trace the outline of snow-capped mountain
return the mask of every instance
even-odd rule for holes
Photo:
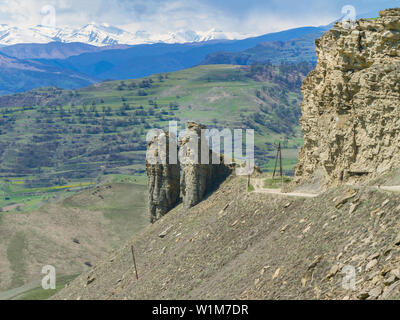
[[[60,34],[60,38],[62,42],[78,42],[90,44],[92,45],[103,46],[122,44],[137,44],[134,40],[134,35],[121,29],[104,24],[99,25],[92,23],[71,32],[64,30]]]
[[[231,33],[233,32],[227,33],[216,29],[212,29],[207,31],[198,31],[198,32],[191,30],[180,30],[176,32],[171,32],[163,35],[153,36],[148,39],[153,42],[176,43],[202,42],[206,41],[217,40],[239,40],[247,38],[254,36],[249,34]]]
[[[201,41],[222,40],[222,39],[229,40],[239,40],[251,37],[256,35],[249,34],[245,34],[230,32],[228,33],[221,30],[218,30],[214,28],[206,32],[200,32],[201,37]]]
[[[120,29],[106,25],[89,24],[81,28],[77,29],[66,27],[57,27],[39,26],[28,28],[23,28],[11,27],[7,25],[0,25],[0,45],[11,45],[23,43],[38,43],[61,42],[65,43],[78,42],[99,46],[104,46],[120,44],[135,44],[133,35]]]
[[[105,24],[91,23],[83,27],[76,29],[68,27],[58,27],[38,26],[27,28],[12,27],[7,25],[0,25],[0,45],[11,45],[23,43],[38,43],[61,42],[66,43],[79,42],[97,46],[105,46],[122,44],[126,45],[145,44],[162,42],[165,43],[175,43],[198,42],[213,40],[231,39],[241,39],[251,36],[234,33],[226,33],[222,31],[213,29],[205,32],[198,32],[191,30],[182,30],[165,34],[152,34],[146,31],[142,30],[133,33]]]
[[[19,43],[46,43],[55,40],[51,40],[56,36],[57,32],[52,28],[48,28],[48,30],[43,30],[44,28],[40,26],[33,28],[22,29],[15,27],[11,27],[7,25],[2,24],[0,27],[0,44],[5,45],[11,45]]]

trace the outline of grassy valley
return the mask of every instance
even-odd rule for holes
[[[304,63],[297,65],[287,65],[274,66],[266,64],[243,67],[227,65],[202,66],[174,73],[162,74],[135,80],[105,82],[78,90],[71,91],[54,88],[44,88],[10,96],[0,97],[0,159],[1,207],[15,206],[21,210],[25,207],[37,208],[38,203],[46,201],[47,194],[62,196],[63,192],[84,188],[102,181],[106,176],[114,174],[143,175],[146,145],[145,136],[150,128],[167,128],[170,120],[177,120],[182,128],[187,120],[196,120],[212,128],[239,128],[256,129],[256,163],[264,169],[271,170],[274,164],[276,142],[281,141],[284,145],[284,167],[286,171],[292,170],[297,160],[297,151],[303,142],[298,123],[301,99],[300,86],[302,80],[311,67]],[[17,205],[25,200],[26,206]]]
[[[122,176],[112,176],[104,184],[61,198],[63,194],[57,194],[58,200],[44,204],[38,209],[32,208],[31,212],[13,211],[0,213],[0,299],[32,298],[39,299],[47,297],[50,293],[40,289],[41,271],[43,266],[50,265],[56,267],[59,286],[58,291],[66,283],[117,248],[133,235],[137,233],[149,224],[146,203],[146,191],[145,180]],[[51,295],[56,292],[50,291]]]
[[[0,254],[1,258],[0,298],[46,298],[48,294],[39,289],[37,281],[41,278],[41,267],[48,264],[56,266],[62,284],[66,283],[148,225],[145,190],[146,181],[145,170],[146,134],[150,128],[168,128],[169,121],[174,120],[183,128],[188,120],[199,121],[211,128],[256,129],[256,163],[264,169],[273,169],[276,142],[281,141],[284,145],[284,170],[290,172],[297,161],[297,152],[303,142],[298,123],[301,102],[300,83],[311,67],[307,64],[273,66],[268,64],[248,66],[216,65],[198,67],[174,73],[162,74],[140,79],[121,81],[108,81],[78,90],[64,90],[56,88],[44,88],[0,98]]]

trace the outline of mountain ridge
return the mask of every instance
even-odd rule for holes
[[[70,70],[63,70],[55,66],[51,66],[43,64],[37,61],[29,60],[23,60],[12,57],[9,56],[0,52],[0,95],[4,95],[15,92],[27,91],[38,87],[57,86],[65,86],[73,88],[89,85],[96,82],[96,80],[78,72]]]
[[[15,27],[4,24],[0,25],[0,45],[12,45],[24,43],[31,43],[35,39],[34,43],[49,43],[55,41],[62,43],[80,42],[97,46],[122,45],[130,45],[160,43],[176,43],[199,42],[228,39],[230,40],[247,38],[251,35],[229,32],[225,32],[215,29],[211,29],[207,31],[180,30],[163,34],[151,34],[143,30],[139,30],[134,33],[129,32],[117,27],[111,26],[105,23],[101,24],[94,23],[90,23],[80,28],[74,28],[65,26],[59,27],[44,26],[40,25],[27,28],[23,28]]]
[[[279,41],[286,41],[324,32],[325,27],[303,27],[240,40],[217,40],[180,44],[168,44],[164,43],[152,44],[145,44],[126,47],[108,46],[100,48],[83,44],[66,44],[54,42],[49,44],[25,44],[0,48],[0,52],[33,61],[26,61],[26,63],[38,63],[45,66],[51,70],[58,70],[60,76],[54,73],[47,74],[45,73],[29,75],[28,79],[17,74],[15,70],[4,65],[0,74],[0,94],[10,94],[37,88],[43,86],[56,86],[66,89],[74,89],[106,80],[122,80],[145,77],[154,74],[178,71],[200,65],[206,59],[207,55],[217,52],[226,52],[237,53],[254,47],[264,42]],[[17,86],[8,85],[9,77],[14,78],[13,83],[20,78]],[[62,73],[76,75],[76,78],[65,78]],[[60,59],[53,59],[58,56],[65,57]],[[286,56],[282,54],[282,61]]]
[[[147,45],[137,45],[124,50],[109,50],[96,53],[87,53],[65,59],[39,60],[43,63],[68,69],[81,72],[91,77],[95,77],[103,80],[108,79],[118,79],[120,80],[143,77],[153,74],[176,71],[196,66],[201,64],[208,54],[221,51],[238,52],[251,48],[263,42],[276,41],[286,41],[307,35],[322,32],[327,29],[324,27],[303,27],[240,40],[210,41],[202,43],[174,44],[167,44],[163,43]]]
[[[108,45],[110,46],[99,47],[79,42],[64,43],[56,42],[51,42],[46,44],[30,43],[18,44],[7,46],[0,46],[0,53],[6,54],[6,55],[20,59],[65,59],[72,56],[76,56],[84,53],[118,49],[125,49],[131,47],[127,45]]]

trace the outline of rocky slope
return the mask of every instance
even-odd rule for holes
[[[303,115],[301,123],[305,138],[305,145],[301,152],[296,174],[298,182],[314,177],[320,185],[337,184],[344,182],[355,182],[367,177],[375,176],[400,165],[400,42],[400,9],[391,9],[380,12],[379,19],[361,19],[353,27],[338,23],[317,42],[318,64],[315,70],[310,73],[303,84],[304,101],[302,107]]]
[[[400,242],[398,235],[400,228],[399,215],[400,201],[397,193],[391,193],[368,186],[349,188],[345,186],[333,189],[314,199],[291,198],[277,195],[247,192],[247,179],[232,176],[213,194],[193,208],[186,210],[180,205],[135,237],[122,248],[71,283],[57,295],[56,299],[391,299],[400,297]],[[345,276],[344,272],[353,268],[355,272],[355,288],[349,288],[351,281],[343,283]],[[135,248],[139,277],[137,282],[132,260],[131,245]],[[399,179],[400,173],[392,173]]]
[[[399,143],[399,58],[400,10],[393,9],[381,12],[381,18],[376,20],[360,20],[353,30],[337,25],[317,42],[319,60],[317,69],[311,73],[304,83],[303,89],[305,97],[302,124],[306,141],[297,170],[296,182],[303,183],[308,179],[313,183],[313,188],[337,184],[314,198],[307,199],[281,194],[250,192],[245,178],[232,176],[215,192],[190,209],[180,205],[135,237],[124,247],[67,286],[56,298],[61,299],[350,299],[400,299],[400,201],[398,195],[399,187],[383,188],[379,186],[399,186],[400,180],[399,159],[398,147]],[[131,253],[132,244],[137,254],[139,279],[135,279]],[[360,182],[350,187],[342,182]]]

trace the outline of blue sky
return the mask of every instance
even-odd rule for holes
[[[176,31],[182,29],[190,29],[204,31],[214,28],[226,31],[257,34],[272,32],[300,26],[328,24],[342,15],[341,10],[344,5],[353,5],[360,16],[366,13],[376,12],[380,9],[400,6],[400,0],[348,0],[344,1],[322,0],[0,0],[0,24],[3,23],[16,26],[32,26],[40,24],[42,17],[40,11],[43,6],[49,4],[56,8],[58,26],[81,26],[90,22],[105,23],[122,27],[130,31],[143,30],[154,32]]]

